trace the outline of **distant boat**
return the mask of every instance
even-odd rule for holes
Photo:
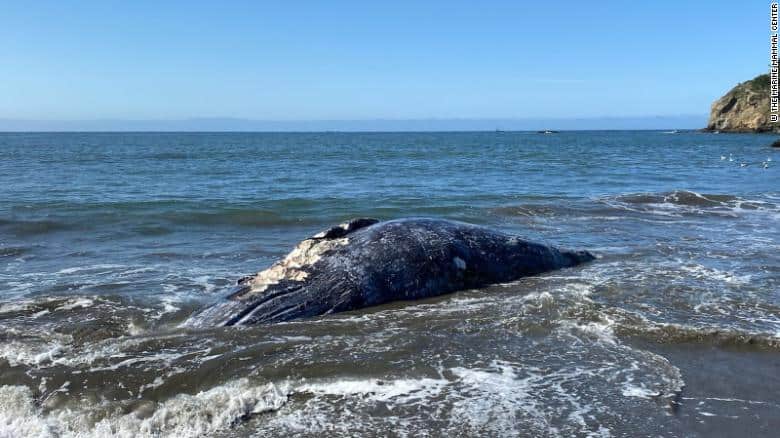
[[[551,130],[544,130],[540,131],[537,131],[537,133],[544,134],[554,134],[559,133],[559,131]]]
[[[681,132],[678,130],[673,130],[671,131],[664,131],[664,133],[669,134],[677,134]]]

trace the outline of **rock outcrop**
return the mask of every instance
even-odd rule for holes
[[[770,94],[770,81],[768,73],[739,84],[712,104],[709,121],[706,130],[711,131],[734,132],[780,132],[780,123],[771,123],[769,118],[770,114],[769,104]]]

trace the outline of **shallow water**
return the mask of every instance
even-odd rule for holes
[[[771,136],[649,132],[484,133],[286,134],[0,134],[0,436],[263,436],[267,435],[456,436],[697,436],[770,435],[780,427],[780,182],[779,154],[768,147]],[[600,259],[580,267],[414,303],[402,303],[272,326],[199,330],[178,327],[194,311],[224,293],[238,278],[265,268],[303,238],[356,215],[374,217],[435,216],[478,223],[548,243],[592,250]]]

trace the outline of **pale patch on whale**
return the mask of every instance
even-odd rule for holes
[[[350,241],[346,238],[327,240],[322,239],[324,232],[302,241],[283,259],[275,263],[269,268],[246,280],[251,288],[247,295],[263,292],[270,286],[274,285],[285,279],[302,282],[308,278],[309,272],[305,268],[319,261],[323,254],[337,247],[347,245]]]

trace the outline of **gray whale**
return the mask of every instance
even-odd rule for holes
[[[302,241],[283,259],[253,276],[242,278],[234,290],[216,303],[193,315],[184,325],[192,327],[246,325],[278,322],[363,308],[393,301],[419,299],[516,279],[556,269],[574,266],[595,259],[589,252],[558,249],[480,226],[440,219],[412,218],[380,222],[375,219],[360,218],[337,226]]]

